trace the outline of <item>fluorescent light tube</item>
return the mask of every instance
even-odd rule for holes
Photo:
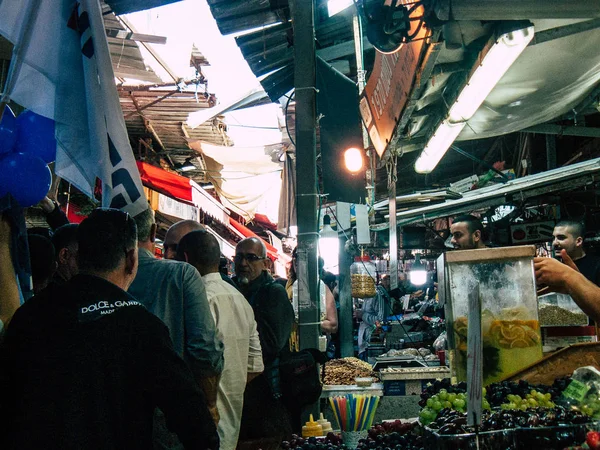
[[[438,128],[430,139],[415,163],[414,167],[416,172],[424,174],[429,173],[435,168],[450,146],[466,125],[464,122],[460,123],[452,124],[445,120],[438,126]]]
[[[450,146],[458,136],[468,121],[475,113],[493,89],[533,38],[534,34],[534,26],[525,28],[502,34],[491,46],[487,52],[482,55],[481,62],[473,72],[467,84],[460,93],[456,101],[449,110],[447,119],[441,122],[437,129],[430,139],[415,163],[415,172],[420,173],[429,173],[435,168]]]
[[[454,123],[467,121],[472,117],[496,85],[527,46],[534,36],[534,27],[525,28],[502,34],[484,56],[482,61],[471,76],[467,84],[463,89],[449,112],[449,120]]]

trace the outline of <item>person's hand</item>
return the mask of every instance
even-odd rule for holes
[[[353,313],[353,317],[359,320],[362,320],[363,313],[362,309],[355,309]]]
[[[538,257],[534,258],[534,266],[537,284],[539,288],[537,294],[542,295],[549,292],[568,293],[567,279],[570,273],[574,272],[579,272],[577,267],[573,261],[563,248],[561,252],[562,263],[556,259],[543,257]]]
[[[4,215],[0,213],[0,245],[4,247],[8,247],[10,243],[11,233],[11,226],[8,218]]]

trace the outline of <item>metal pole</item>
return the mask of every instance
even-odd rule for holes
[[[353,29],[355,49],[357,73],[357,82],[359,97],[364,90],[366,83],[366,70],[364,70],[363,49],[363,37],[361,20],[359,15],[355,9],[353,17]],[[369,165],[366,171],[366,185],[367,194],[366,203],[372,208],[375,197],[375,153],[373,149],[369,150],[369,138],[367,130],[363,122],[362,126],[363,148],[367,154]]]
[[[297,173],[302,175],[297,177],[298,267],[299,323],[300,348],[318,348],[318,338],[320,334],[317,258],[318,234],[317,214],[318,204],[316,165],[316,66],[314,20],[314,0],[292,0],[291,7],[294,35],[296,122],[296,137]]]

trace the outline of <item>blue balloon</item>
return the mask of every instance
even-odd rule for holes
[[[20,206],[24,207],[28,207],[36,204],[44,198],[50,189],[52,178],[50,170],[44,161],[40,158],[33,155],[21,153],[10,153],[0,159],[0,198],[9,193],[16,199]]]
[[[56,152],[55,125],[54,121],[45,117],[39,115],[27,109],[17,117],[17,137],[16,152],[30,154],[39,157],[47,163],[53,162],[56,158]]]
[[[4,111],[2,118],[0,122],[0,155],[12,152],[14,149],[17,137],[17,131],[16,120],[14,114],[8,105],[6,105]]]

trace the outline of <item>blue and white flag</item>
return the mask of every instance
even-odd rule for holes
[[[92,198],[97,178],[102,181],[102,206],[122,209],[134,216],[148,207],[129,140],[117,92],[99,0],[0,0],[0,34],[15,45],[3,101],[11,99],[22,106],[55,121],[57,148],[55,173],[69,182]]]

